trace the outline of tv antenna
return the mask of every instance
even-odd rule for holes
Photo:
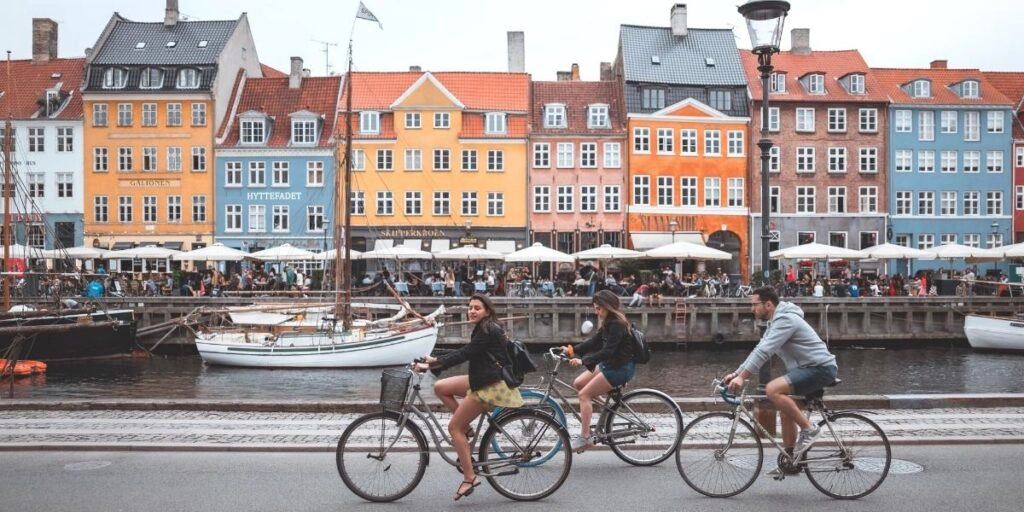
[[[329,76],[333,73],[331,73],[331,67],[329,59],[329,52],[330,47],[339,47],[338,43],[324,41],[312,39],[310,40],[323,46],[322,52],[325,54],[325,74]]]

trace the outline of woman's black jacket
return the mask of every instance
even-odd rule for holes
[[[509,364],[506,347],[507,338],[501,326],[496,322],[485,320],[476,325],[473,329],[469,343],[458,349],[439,356],[431,366],[431,370],[436,373],[467,361],[469,362],[468,372],[471,390],[479,390],[501,380],[501,366]]]
[[[632,339],[626,325],[618,321],[610,320],[604,323],[590,339],[574,347],[574,353],[582,359],[584,365],[591,370],[599,363],[603,363],[609,368],[618,368],[633,360],[633,346]]]

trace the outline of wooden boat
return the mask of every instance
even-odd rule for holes
[[[1024,318],[1016,317],[1012,318],[1004,317],[997,317],[968,314],[965,318],[964,331],[972,348],[987,350],[1001,350],[1024,351]]]

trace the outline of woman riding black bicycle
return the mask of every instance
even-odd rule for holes
[[[470,495],[480,483],[476,476],[468,438],[474,434],[470,424],[484,412],[489,412],[496,407],[509,408],[520,407],[524,404],[518,390],[510,388],[502,378],[501,367],[511,363],[508,359],[506,348],[508,341],[502,327],[496,320],[496,310],[490,299],[481,293],[470,297],[468,314],[470,322],[475,324],[469,344],[436,358],[428,356],[425,363],[416,363],[414,370],[421,372],[431,370],[436,373],[465,362],[469,362],[468,375],[450,377],[437,381],[434,386],[435,393],[453,414],[448,427],[453,445],[456,449],[464,478],[455,495],[454,500]],[[464,397],[461,403],[456,400],[456,396]]]

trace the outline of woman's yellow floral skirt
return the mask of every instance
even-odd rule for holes
[[[467,395],[476,399],[484,408],[488,412],[492,411],[495,407],[508,408],[515,408],[522,407],[524,402],[518,389],[509,388],[502,379],[496,382],[478,390],[469,390]]]

